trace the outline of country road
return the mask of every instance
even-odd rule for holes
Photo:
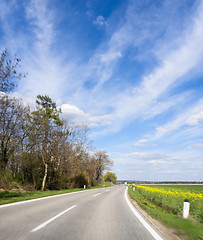
[[[137,214],[130,204],[126,192],[126,186],[115,186],[115,187],[82,191],[82,192],[71,193],[58,196],[45,198],[40,200],[28,201],[23,203],[11,205],[4,205],[0,206],[0,240],[39,240],[43,239],[52,240],[108,240],[150,240],[154,239],[163,240],[167,239],[158,233],[146,223],[146,221],[141,219],[142,224],[134,214]]]

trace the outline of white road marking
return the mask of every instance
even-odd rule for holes
[[[98,189],[88,189],[90,190],[86,190],[78,191],[74,192],[66,193],[55,195],[44,197],[34,199],[22,201],[12,203],[0,205],[0,208],[3,208],[17,205],[27,203],[38,201],[39,201],[51,198],[60,197],[66,195],[76,194],[81,193],[92,191],[96,191]]]
[[[32,230],[31,231],[31,232],[35,232],[46,226],[48,224],[56,219],[67,212],[76,207],[76,205],[73,205],[73,206],[69,208],[55,216],[48,220]]]
[[[126,202],[127,200],[128,206],[129,206],[131,210],[138,219],[149,232],[154,238],[154,239],[159,240],[163,240],[163,238],[161,238],[155,230],[147,223],[139,213],[134,207],[130,201],[127,196],[127,193],[128,187],[126,187],[125,196]]]
[[[73,192],[61,194],[49,196],[45,197],[39,198],[28,200],[17,202],[8,204],[0,205],[0,208],[8,207],[21,204],[28,203],[32,202],[39,201],[43,200],[57,197],[61,197],[67,195],[82,193],[90,191],[94,191],[98,189],[91,189],[89,190],[85,190]]]
[[[92,196],[94,197],[100,195],[102,193],[98,193],[94,195]]]

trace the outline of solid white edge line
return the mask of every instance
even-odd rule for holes
[[[31,231],[31,232],[35,232],[46,226],[48,224],[56,219],[67,212],[76,207],[76,205],[73,205],[73,206],[69,208],[55,216],[48,220],[32,230]]]
[[[88,189],[90,190],[85,190],[73,192],[61,194],[49,196],[45,197],[39,198],[28,200],[17,202],[8,204],[0,205],[0,208],[2,208],[16,205],[21,204],[32,202],[38,201],[46,199],[58,197],[66,195],[76,194],[90,191],[94,191],[98,189]]]
[[[161,238],[157,232],[147,223],[139,213],[134,207],[128,198],[127,194],[128,188],[129,187],[126,187],[125,196],[126,201],[131,210],[138,219],[149,232],[156,240],[163,240],[163,238]]]

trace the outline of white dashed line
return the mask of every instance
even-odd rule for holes
[[[76,205],[73,205],[73,206],[60,213],[52,218],[48,220],[42,224],[32,230],[31,231],[31,232],[35,232],[46,226],[48,224],[56,219],[67,212],[76,207]]]
[[[94,195],[92,196],[94,197],[100,195],[102,193],[98,193]]]

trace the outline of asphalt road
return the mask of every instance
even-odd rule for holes
[[[151,239],[165,240],[165,238],[158,233],[143,220],[143,223],[135,216],[136,212],[128,203],[125,186],[114,186],[116,187],[90,190],[54,197],[41,199],[36,201],[27,201],[27,202],[14,205],[0,206],[0,240],[39,240],[43,239],[54,240],[140,240],[153,240]]]

